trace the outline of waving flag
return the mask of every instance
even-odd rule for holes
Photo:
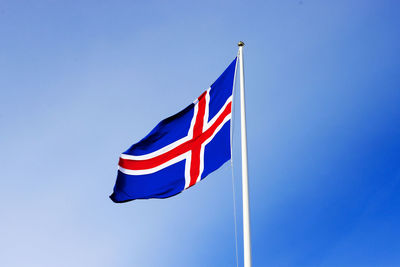
[[[232,93],[237,60],[236,57],[219,78],[202,94],[191,104],[178,113],[162,121],[144,138],[132,146],[120,156],[118,174],[113,194],[109,197],[115,202],[124,202],[136,199],[165,198],[175,195],[192,186],[220,167],[231,158],[230,139],[230,124],[232,108]]]

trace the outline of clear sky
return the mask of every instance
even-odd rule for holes
[[[231,169],[229,163],[191,189],[169,199],[137,201],[116,205],[108,197],[114,186],[119,154],[146,135],[158,121],[179,111],[201,94],[222,72],[237,54],[237,41],[244,40],[249,152],[252,240],[254,266],[400,266],[400,5],[398,1],[318,1],[312,0],[256,1],[28,1],[2,0],[0,7],[0,266],[122,266],[235,266],[235,244]],[[240,179],[239,121],[235,121],[234,165],[237,211],[241,215]],[[242,263],[241,221],[238,215],[239,262]]]

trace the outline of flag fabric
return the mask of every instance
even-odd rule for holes
[[[219,78],[191,104],[178,113],[162,121],[144,138],[120,155],[117,179],[113,194],[109,197],[115,202],[119,203],[136,199],[165,198],[175,195],[192,186],[220,167],[231,158],[231,139],[232,95],[236,69],[237,58],[236,57]]]

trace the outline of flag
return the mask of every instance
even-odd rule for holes
[[[117,179],[114,187],[114,191],[110,197],[115,202],[119,203],[136,199],[165,198],[173,196],[194,185],[221,166],[231,158],[230,134],[232,110],[232,95],[236,69],[236,57],[219,78],[191,104],[178,113],[161,121],[149,134],[140,141],[132,146],[120,156]]]

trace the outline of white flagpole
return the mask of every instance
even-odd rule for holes
[[[243,50],[244,44],[241,40],[238,44],[239,48],[240,74],[240,97],[241,119],[241,137],[242,159],[242,189],[243,211],[243,229],[244,251],[244,267],[251,267],[251,252],[250,229],[250,217],[249,198],[248,175],[247,148],[246,122],[245,107],[244,79],[243,54]]]

